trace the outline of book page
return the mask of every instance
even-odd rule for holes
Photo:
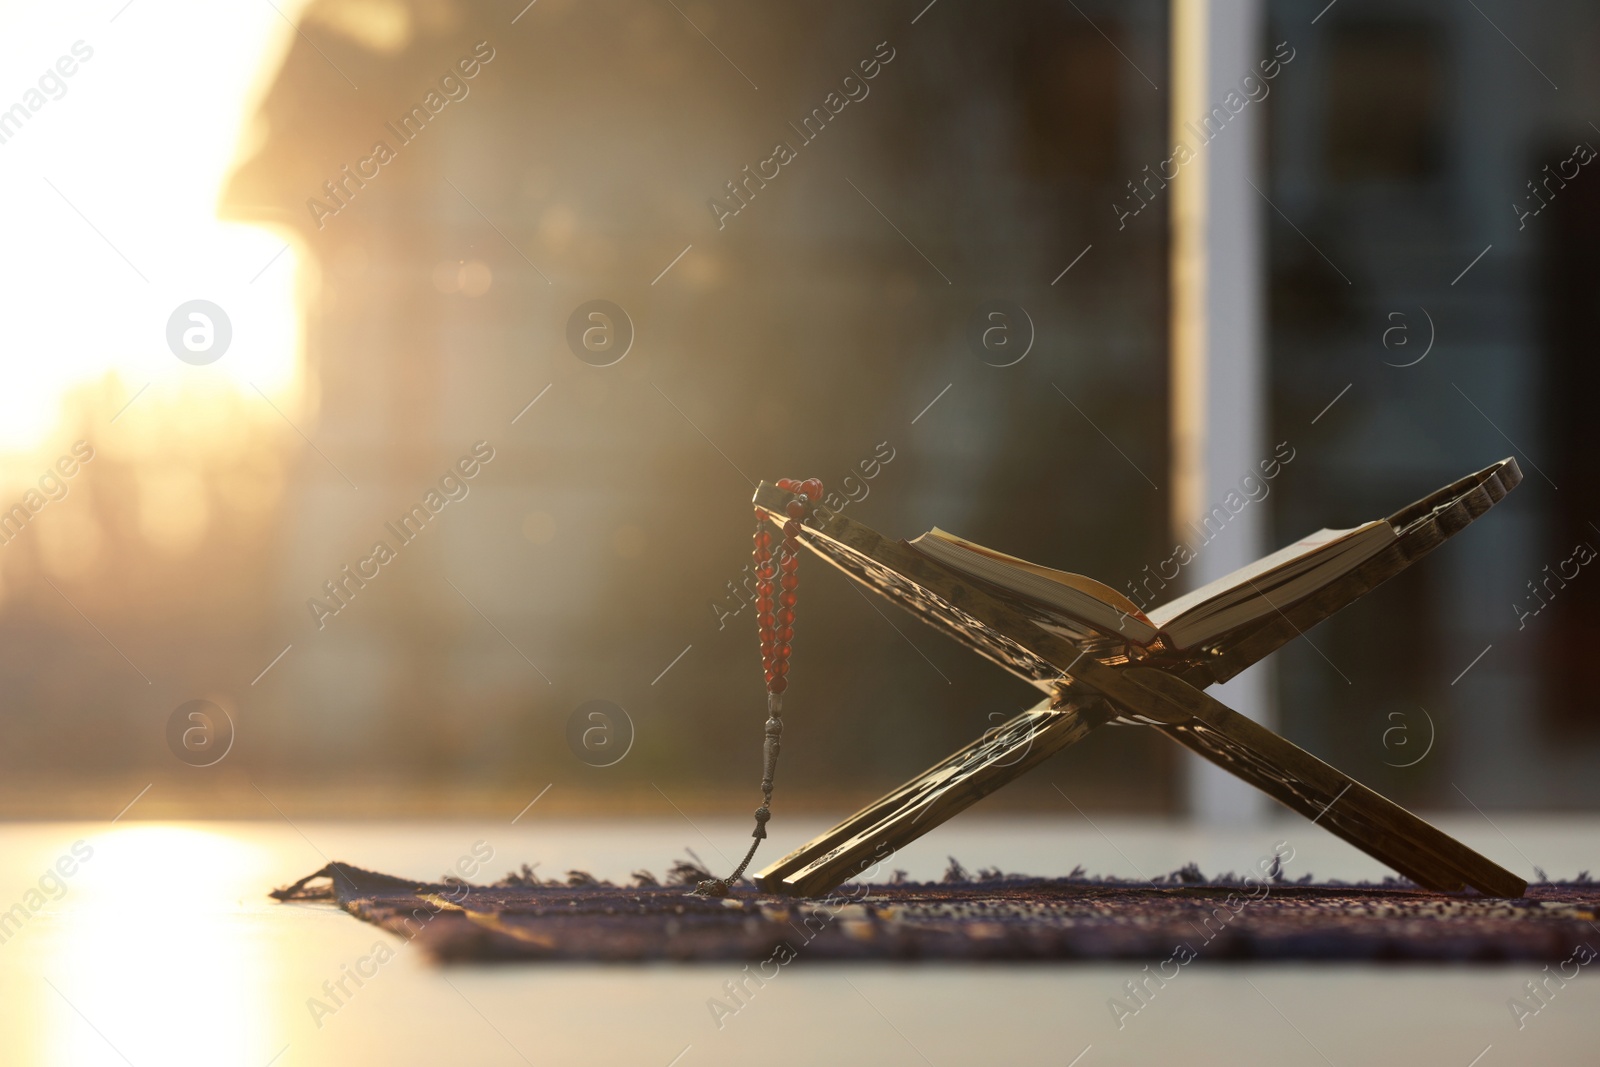
[[[1049,568],[980,545],[935,527],[927,535],[1003,564],[1027,571],[1042,578],[1076,590],[1097,600],[1121,614],[1148,623],[1152,622],[1135,603],[1109,586],[1082,575]]]
[[[1355,528],[1341,529],[1324,528],[1200,588],[1157,607],[1148,612],[1150,620],[1157,628],[1165,628],[1179,617],[1207,602],[1221,597],[1233,590],[1259,582],[1262,577],[1279,568],[1289,569],[1291,565],[1377,526],[1388,526],[1388,522],[1377,520]],[[1254,590],[1248,590],[1240,598],[1257,595]]]

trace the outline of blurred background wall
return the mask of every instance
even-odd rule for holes
[[[654,812],[749,803],[758,782],[762,702],[753,612],[739,597],[753,479],[814,475],[851,500],[846,512],[895,537],[939,525],[1000,549],[1124,586],[1167,555],[1167,201],[1144,179],[1169,156],[1168,11],[1162,3],[749,7],[727,4],[313,0],[229,54],[262,68],[236,119],[184,134],[227,149],[206,209],[254,230],[260,275],[221,282],[218,261],[185,250],[186,288],[108,326],[156,370],[120,366],[60,388],[59,419],[7,454],[8,503],[81,438],[96,456],[0,550],[5,810],[17,814],[95,810],[156,780],[152,810],[193,815],[290,809],[331,813],[518,807],[550,782],[556,807]],[[1586,568],[1533,616],[1530,586],[1600,532],[1583,430],[1596,390],[1592,345],[1600,187],[1581,164],[1538,184],[1600,135],[1592,124],[1600,14],[1573,2],[1455,8],[1342,1],[1324,12],[1271,3],[1259,55],[1293,51],[1265,98],[1271,435],[1296,453],[1268,497],[1274,541],[1377,517],[1503,455],[1518,454],[1527,480],[1506,504],[1411,572],[1282,652],[1275,681],[1286,735],[1408,805],[1591,806],[1596,719],[1581,674],[1600,590]],[[1029,689],[807,559],[803,571],[780,802],[834,812],[879,793],[1035,700]],[[1181,808],[1180,764],[1165,740],[1123,728],[1070,750],[989,803],[1059,808],[1053,779],[1084,804],[1159,813]],[[290,353],[282,380],[227,378],[229,358],[190,368],[165,351],[165,318],[190,297],[234,309],[236,343]],[[185,766],[166,741],[175,707],[211,700],[233,719],[234,747],[213,767]],[[620,763],[590,767],[567,743],[573,710],[597,698],[625,709],[633,741]],[[597,299],[631,343],[622,359],[569,344],[569,319]],[[155,193],[71,207],[110,243],[161,202]],[[390,530],[467,456],[479,462],[410,542]],[[286,341],[238,296],[274,284],[297,301]],[[124,287],[144,290],[53,198],[53,222]],[[113,34],[162,36],[160,15],[133,6],[104,25]],[[176,164],[133,152],[97,166],[100,181]],[[77,109],[119,106],[108,77],[65,98]],[[1003,300],[1011,349],[973,342]],[[54,174],[46,131],[24,127],[39,175]],[[358,583],[342,569],[362,570],[381,539],[395,555]],[[204,81],[160,104],[182,114]],[[159,229],[123,260],[157,255]],[[771,178],[776,143],[794,152]]]

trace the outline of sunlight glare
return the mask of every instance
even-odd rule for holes
[[[220,221],[215,214],[222,186],[242,144],[250,143],[248,121],[294,34],[272,5],[113,1],[96,5],[4,5],[13,30],[0,41],[0,69],[11,73],[0,86],[0,112],[22,101],[44,81],[44,101],[0,147],[0,195],[17,208],[4,223],[7,255],[0,259],[0,284],[9,297],[0,328],[9,387],[0,394],[0,453],[5,474],[26,478],[40,456],[93,417],[97,449],[155,431],[204,424],[207,408],[230,394],[278,419],[256,390],[293,413],[300,397],[298,292],[301,258],[287,233]],[[166,346],[166,323],[178,305],[198,297],[219,304],[231,319],[233,341],[221,359],[204,367],[181,362]],[[303,3],[279,3],[284,15],[295,17]],[[71,76],[52,75],[63,56]],[[134,405],[110,425],[119,408],[138,395]]]
[[[57,941],[46,950],[45,973],[61,994],[43,990],[45,1062],[68,1064],[120,1063],[124,1054],[135,1062],[214,1067],[219,1064],[264,1064],[283,1043],[287,1023],[270,994],[279,976],[267,943],[251,935],[247,912],[265,907],[259,886],[271,878],[269,852],[225,834],[184,825],[131,823],[86,835],[92,851],[62,902],[64,918],[49,931]],[[183,1004],[183,1026],[168,1027],[173,1005]]]

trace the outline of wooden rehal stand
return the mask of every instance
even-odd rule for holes
[[[1090,733],[1113,721],[1150,725],[1426,888],[1440,892],[1472,889],[1496,897],[1520,897],[1527,882],[1290,742],[1204,693],[1206,686],[1226,681],[1401,571],[1482,515],[1522,480],[1517,463],[1509,458],[1441,489],[1389,517],[1398,537],[1383,551],[1308,597],[1275,606],[1275,616],[1236,629],[1203,646],[1179,651],[1159,639],[1147,647],[1131,646],[1116,637],[1075,643],[1035,625],[1039,611],[1009,594],[949,569],[859,523],[819,506],[800,533],[801,542],[850,576],[1044,691],[1047,698],[759,872],[756,883],[764,891],[806,896],[825,893]],[[790,494],[763,482],[753,500],[781,526]]]

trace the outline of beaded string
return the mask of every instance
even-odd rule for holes
[[[763,749],[762,804],[754,813],[753,841],[742,861],[727,878],[713,878],[699,882],[696,894],[723,898],[741,877],[767,833],[774,776],[781,744],[782,695],[786,689],[793,632],[794,609],[797,601],[800,524],[825,491],[820,479],[800,480],[784,478],[777,481],[778,488],[796,495],[785,507],[788,518],[781,528],[783,538],[774,551],[774,537],[765,513],[758,509],[752,552],[757,582],[757,622],[767,693],[767,713]]]

